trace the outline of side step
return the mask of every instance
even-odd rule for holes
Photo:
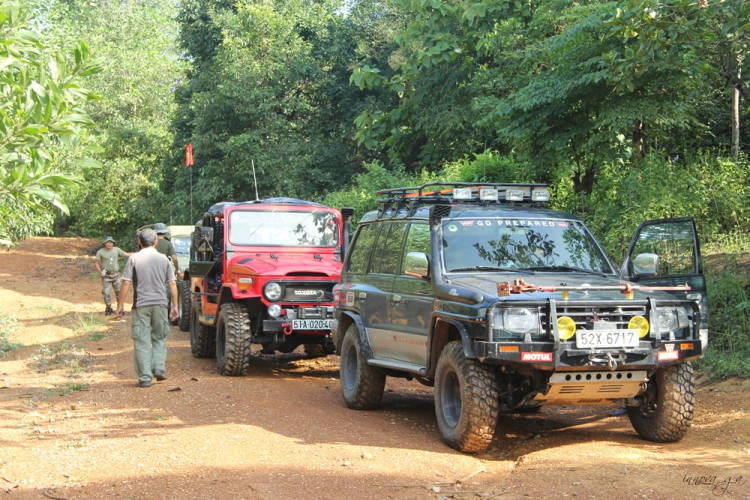
[[[635,397],[641,390],[642,384],[648,381],[647,370],[626,370],[624,371],[589,372],[558,372],[551,375],[548,384],[548,390],[546,394],[538,394],[534,399],[548,404],[575,405],[590,404],[609,404],[610,400]]]
[[[404,371],[416,374],[423,377],[426,373],[426,367],[412,363],[395,360],[371,359],[366,362],[370,365],[383,368],[392,369],[400,371]]]

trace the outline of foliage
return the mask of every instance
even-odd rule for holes
[[[70,54],[46,46],[44,37],[30,27],[39,13],[31,5],[21,1],[3,0],[0,6],[0,130],[0,216],[15,219],[12,225],[4,223],[2,227],[4,245],[8,240],[35,232],[39,227],[36,223],[45,217],[29,213],[42,210],[47,202],[65,212],[69,211],[61,196],[64,189],[80,183],[82,179],[72,173],[74,166],[94,168],[99,164],[85,155],[102,150],[88,142],[87,133],[93,122],[82,106],[87,102],[97,98],[96,94],[80,86],[82,81],[101,70],[99,59],[93,58],[85,42],[76,43]],[[35,220],[23,229],[17,227],[29,219]],[[25,207],[19,215],[18,208]]]
[[[174,3],[151,0],[136,2],[65,0],[54,0],[49,10],[51,21],[48,35],[63,45],[84,36],[103,58],[102,71],[90,79],[90,87],[103,98],[89,106],[90,114],[97,123],[96,138],[106,151],[100,156],[102,165],[100,169],[82,169],[81,174],[87,179],[87,185],[71,189],[71,215],[58,220],[57,230],[98,237],[109,234],[119,237],[129,236],[136,227],[155,222],[155,216],[166,223],[170,203],[160,193],[161,164],[169,152],[172,136],[168,129],[175,107],[173,90],[182,77],[185,65],[177,56],[177,26],[174,18],[176,11]]]
[[[0,357],[4,356],[7,352],[23,347],[23,344],[14,342],[9,338],[19,330],[18,322],[16,318],[12,316],[7,316],[3,314],[0,314]]]
[[[350,185],[327,195],[323,202],[332,207],[350,207],[354,208],[353,224],[360,220],[363,215],[369,211],[379,208],[378,200],[383,196],[377,194],[377,190],[418,185],[437,180],[434,176],[425,171],[419,174],[407,174],[403,168],[388,170],[378,160],[365,165],[365,172],[356,176]]]
[[[726,265],[716,269],[711,269],[707,283],[709,295],[709,322],[710,346],[703,360],[699,363],[699,367],[707,371],[712,378],[722,379],[733,376],[750,377],[750,338],[747,334],[750,330],[750,300],[746,292],[748,285],[745,267],[740,265],[731,255],[725,257],[728,261]]]

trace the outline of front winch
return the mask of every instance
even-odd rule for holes
[[[624,354],[599,353],[588,354],[589,361],[586,365],[591,366],[607,365],[609,369],[613,371],[617,368],[618,364],[624,364],[628,355]]]

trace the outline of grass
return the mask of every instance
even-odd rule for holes
[[[83,347],[79,348],[73,345],[71,341],[67,340],[54,347],[41,345],[38,354],[33,357],[29,362],[37,371],[44,372],[62,366],[66,368],[70,377],[78,377],[85,371],[84,367],[90,360],[90,356]]]
[[[162,421],[167,420],[171,418],[172,417],[168,415],[164,415],[154,414],[153,417],[155,420]]]
[[[96,315],[92,313],[81,315],[77,314],[73,326],[73,330],[79,333],[90,333],[95,331],[101,328],[103,324],[102,320]]]
[[[78,383],[70,383],[58,388],[58,392],[60,396],[64,396],[76,391],[82,391],[90,387],[86,384]]]
[[[106,338],[106,335],[100,334],[101,333],[96,333],[91,335],[90,335],[87,340],[88,341],[97,341]]]
[[[11,341],[9,337],[16,333],[20,328],[17,319],[13,316],[7,316],[3,314],[0,314],[0,357],[13,350],[23,347],[23,344]]]
[[[63,310],[62,309],[62,308],[56,306],[50,305],[44,305],[40,306],[35,306],[34,309],[49,312],[54,314],[58,313]]]

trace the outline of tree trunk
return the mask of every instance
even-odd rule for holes
[[[732,120],[732,138],[731,155],[736,163],[738,160],[739,154],[740,132],[740,90],[735,86],[733,89]],[[741,79],[741,70],[739,70],[739,76]]]
[[[633,134],[632,138],[633,148],[633,163],[635,168],[639,168],[640,161],[643,156],[644,152],[644,123],[640,120],[636,119],[635,121]]]

